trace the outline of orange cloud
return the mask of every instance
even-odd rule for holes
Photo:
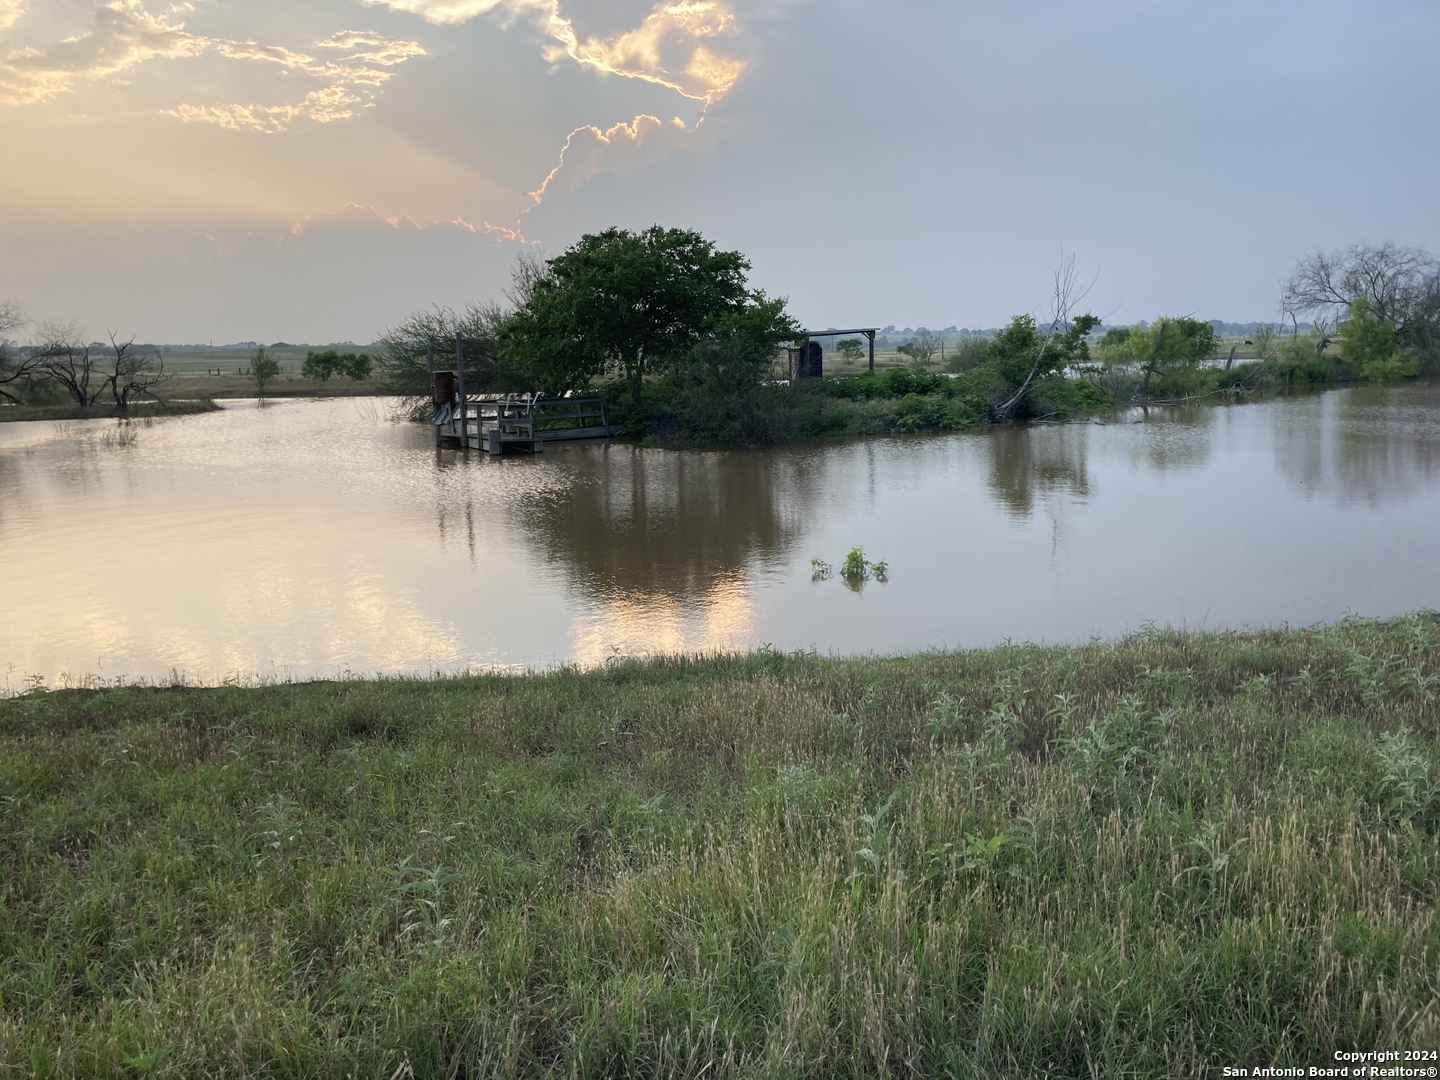
[[[288,231],[288,237],[297,240],[312,232],[327,232],[371,233],[380,232],[443,232],[456,231],[490,239],[498,245],[506,241],[528,242],[518,230],[495,225],[483,220],[477,226],[459,217],[449,220],[433,221],[423,226],[408,216],[384,216],[370,204],[348,203],[337,211],[313,217],[294,223]]]
[[[597,70],[662,85],[686,97],[709,104],[724,96],[734,85],[743,70],[743,62],[720,57],[698,44],[698,40],[731,32],[735,17],[728,7],[717,0],[684,0],[678,3],[659,3],[637,28],[606,38],[587,38],[583,43],[576,39],[568,21],[554,28],[558,44],[546,50],[546,59],[555,62],[564,56]]]
[[[280,46],[205,37],[186,32],[182,23],[148,13],[137,0],[116,0],[97,10],[92,27],[85,35],[58,43],[45,53],[31,48],[13,52],[0,61],[0,105],[40,105],[75,89],[77,84],[99,81],[122,74],[153,59],[194,58],[209,52],[233,60],[271,63],[287,73],[304,75],[326,84],[292,104],[274,105],[218,104],[212,105],[182,104],[168,112],[184,121],[211,123],[234,130],[281,131],[300,116],[322,124],[348,118],[373,99],[374,91],[392,77],[388,69],[426,52],[417,42],[387,38],[370,32],[346,31],[316,43],[316,47],[346,54],[333,59],[321,59]]]
[[[4,30],[14,26],[18,22],[25,12],[28,0],[0,0],[0,30]]]
[[[745,64],[716,55],[698,42],[733,32],[734,15],[726,0],[661,0],[637,28],[603,38],[578,38],[571,21],[560,12],[560,0],[363,0],[365,4],[415,14],[435,24],[458,24],[500,8],[515,17],[530,12],[554,43],[542,52],[551,63],[567,59],[606,73],[651,82],[708,105],[732,89]]]

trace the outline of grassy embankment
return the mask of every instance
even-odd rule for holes
[[[217,688],[40,692],[0,702],[0,881],[0,1074],[167,1075],[826,1075],[1215,1076],[1221,1066],[1326,1064],[1333,1050],[1440,1046],[1440,777],[1437,618],[1424,613],[1391,621],[1240,636],[1149,632],[1119,643],[848,660],[772,654],[627,663],[582,673]]]
[[[255,350],[215,350],[167,353],[163,358],[168,379],[156,389],[164,404],[141,398],[131,403],[127,416],[131,418],[199,413],[215,410],[214,400],[256,397],[256,382],[247,374]],[[266,350],[282,367],[279,376],[267,386],[265,397],[365,396],[387,393],[376,379],[358,380],[339,375],[322,382],[299,375],[308,347],[283,346]],[[92,407],[82,408],[66,398],[62,389],[51,385],[19,406],[0,403],[0,421],[49,420],[69,420],[116,417],[114,403],[105,398]],[[375,354],[374,347],[346,347],[346,351]]]
[[[92,419],[141,420],[167,416],[186,415],[216,411],[219,407],[210,399],[180,399],[158,403],[152,402],[132,403],[122,417],[109,402],[86,408],[71,403],[0,405],[0,422],[88,420]]]

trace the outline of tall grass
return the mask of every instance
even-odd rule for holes
[[[35,692],[0,702],[0,1075],[305,1075],[1204,1076],[1228,1065],[1323,1065],[1336,1048],[1420,1048],[1440,1045],[1440,757],[1437,753],[1437,619],[1427,614],[1316,630],[1223,636],[1151,631],[1118,643],[846,660],[774,653],[622,663],[588,672],[218,688]]]

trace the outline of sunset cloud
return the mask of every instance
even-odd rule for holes
[[[24,14],[27,5],[25,0],[0,0],[0,30],[8,29],[16,24]]]
[[[44,52],[31,48],[14,51],[0,61],[0,104],[14,106],[41,105],[76,89],[78,85],[112,79],[154,59],[186,59],[211,54],[232,60],[273,65],[283,73],[307,76],[322,84],[295,102],[276,105],[240,104],[181,104],[167,112],[183,121],[210,123],[235,130],[278,132],[300,117],[323,123],[349,118],[373,99],[375,90],[392,76],[388,69],[426,52],[418,43],[360,31],[344,31],[314,44],[316,48],[344,54],[324,59],[276,45],[208,37],[188,33],[181,22],[147,12],[137,0],[116,0],[96,10],[89,32],[60,42]]]
[[[733,31],[734,15],[727,6],[714,0],[689,0],[685,2],[659,3],[638,28],[605,38],[576,39],[567,21],[555,34],[558,44],[545,50],[545,58],[554,63],[567,56],[581,64],[608,73],[651,82],[667,87],[686,97],[709,104],[727,94],[744,70],[743,62],[718,56],[697,42]]]
[[[63,41],[44,52],[29,47],[11,53],[0,62],[0,105],[39,105],[73,89],[76,83],[97,81],[119,75],[151,59],[193,57],[205,52],[209,43],[184,32],[182,25],[148,13],[134,0],[119,0],[97,10],[89,33]]]
[[[534,205],[539,205],[552,190],[574,191],[601,172],[624,173],[639,168],[668,149],[664,136],[690,132],[682,120],[677,117],[666,123],[651,114],[636,116],[632,121],[618,123],[606,130],[587,125],[572,131],[562,149],[559,163],[545,178],[536,190],[529,193]],[[635,152],[648,144],[651,153],[643,156]]]
[[[581,37],[561,10],[560,0],[361,0],[364,4],[417,15],[436,25],[458,24],[498,10],[512,17],[532,16],[551,43],[541,48],[542,59],[554,65],[568,61],[602,73],[651,83],[702,105],[703,111],[730,92],[743,72],[745,62],[720,55],[705,44],[735,33],[735,14],[726,0],[660,0],[638,26],[611,35]],[[659,156],[670,141],[650,135],[663,126],[667,135],[694,131],[678,118],[665,125],[655,115],[643,114],[605,129],[591,124],[574,129],[565,140],[558,163],[529,195],[534,209],[554,190],[573,191],[601,172],[625,172]],[[643,146],[660,153],[636,154]]]
[[[385,216],[371,205],[351,203],[337,211],[308,218],[292,225],[287,234],[287,240],[298,241],[307,236],[330,233],[352,234],[403,233],[443,233],[487,238],[495,243],[506,241],[524,241],[524,236],[516,230],[490,224],[487,220],[475,225],[461,217],[422,225],[407,216]]]
[[[364,4],[417,15],[436,25],[459,24],[498,9],[512,16],[531,14],[552,43],[543,50],[544,58],[553,64],[567,59],[602,72],[651,82],[708,105],[724,96],[734,85],[743,70],[743,62],[719,56],[699,42],[733,32],[735,17],[729,5],[721,0],[661,0],[638,27],[607,37],[578,37],[571,20],[562,14],[559,0],[362,0]]]

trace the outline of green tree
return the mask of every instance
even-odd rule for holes
[[[771,352],[800,329],[778,303],[747,287],[748,261],[741,253],[721,251],[697,232],[656,226],[637,234],[617,227],[587,236],[545,264],[524,303],[503,323],[499,335],[505,355],[515,367],[531,372],[547,392],[577,389],[610,371],[625,378],[633,401],[639,399],[646,377],[684,373],[697,363],[704,370],[702,343],[730,335],[732,349],[743,340],[750,356],[743,367],[755,370],[756,349]]]
[[[302,376],[323,382],[335,375],[342,375],[357,380],[364,380],[371,374],[373,361],[368,355],[354,352],[341,353],[333,349],[318,352],[314,351],[308,352],[301,370]]]
[[[1278,358],[1280,346],[1279,335],[1275,327],[1267,324],[1257,328],[1252,335],[1252,341],[1256,356],[1262,363],[1272,363]]]
[[[1397,341],[1396,329],[1392,322],[1378,315],[1367,297],[1361,296],[1351,304],[1348,316],[1339,329],[1341,356],[1367,379],[1385,380],[1415,376],[1418,372],[1419,362],[1415,356],[1402,353]]]
[[[1087,365],[1090,359],[1088,335],[1101,320],[1092,314],[1079,315],[1062,323],[1056,319],[1049,331],[1040,329],[1032,315],[1018,315],[988,345],[990,362],[1002,381],[997,389],[1005,400],[994,408],[994,419],[1001,420],[1031,414],[1036,400],[1052,389],[1055,380],[1062,380],[1065,369]]]
[[[339,354],[334,350],[327,350],[322,352],[309,351],[301,368],[301,376],[311,379],[324,383],[335,374],[339,366]]]
[[[865,346],[860,338],[845,338],[836,342],[836,351],[846,363],[857,363],[865,354]]]
[[[258,396],[262,398],[268,385],[278,376],[280,369],[278,362],[270,356],[264,347],[259,347],[250,365],[250,374],[255,383]]]
[[[1132,327],[1121,337],[1115,328],[1107,332],[1101,343],[1102,355],[1108,364],[1132,365],[1142,374],[1141,395],[1150,393],[1152,379],[1158,381],[1166,393],[1189,393],[1196,381],[1196,373],[1201,363],[1215,354],[1219,344],[1214,327],[1207,322],[1182,316],[1160,318],[1144,328]]]

